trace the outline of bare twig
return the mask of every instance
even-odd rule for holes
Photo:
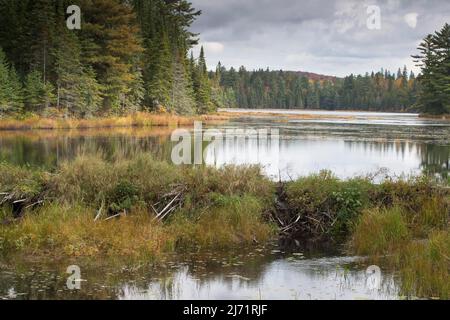
[[[170,201],[168,205],[159,213],[158,213],[154,219],[155,220],[161,220],[165,217],[167,216],[166,211],[170,209],[171,211],[172,209],[171,207],[177,199],[181,196],[181,193],[178,193],[172,201]]]
[[[123,213],[119,213],[119,214],[114,215],[105,219],[104,221],[108,221],[118,217],[123,215],[121,214]]]
[[[33,207],[37,205],[43,204],[45,202],[42,200],[40,200],[32,204],[25,207],[25,209],[28,209]]]
[[[98,211],[97,215],[94,220],[94,222],[98,221],[98,220],[101,216],[103,212],[104,205],[104,201],[102,201],[102,204],[99,210]]]

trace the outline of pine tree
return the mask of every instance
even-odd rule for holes
[[[35,70],[30,72],[26,78],[25,84],[24,95],[26,107],[28,111],[43,112],[47,108],[55,101],[54,90],[53,86],[49,83],[44,83],[42,72]]]
[[[10,95],[11,87],[9,75],[9,66],[6,60],[5,54],[4,54],[3,50],[0,49],[0,110],[3,112],[8,112],[10,108]]]
[[[57,108],[66,110],[66,112],[75,115],[79,115],[83,113],[83,111],[80,107],[82,98],[81,95],[80,85],[83,80],[83,67],[80,60],[81,49],[74,35],[68,33],[64,33],[60,37],[56,48],[52,53],[55,60],[56,86],[57,94],[57,100],[56,104]]]
[[[5,113],[16,113],[21,111],[23,106],[22,95],[22,86],[19,78],[15,69],[10,66],[2,49],[0,47],[0,112]]]
[[[10,101],[11,111],[15,113],[19,113],[23,111],[23,86],[16,70],[14,67],[10,67],[9,74],[9,82],[11,91],[10,92]]]
[[[29,50],[26,51],[29,52],[30,65],[29,66],[31,70],[40,70],[44,84],[47,84],[49,77],[52,62],[50,52],[54,44],[56,17],[56,8],[54,0],[36,0],[32,2],[29,20],[27,22],[27,30],[30,34],[29,43]]]
[[[193,89],[191,85],[190,78],[187,72],[184,64],[180,56],[177,61],[173,65],[173,73],[172,80],[173,78],[171,93],[171,99],[170,110],[178,114],[185,115],[191,115],[195,113],[195,102]]]
[[[76,89],[78,93],[79,97],[76,106],[76,111],[79,116],[84,117],[88,117],[93,115],[97,113],[102,101],[102,86],[97,82],[95,73],[93,69],[87,66],[83,71],[79,82]]]
[[[84,0],[82,3],[84,20],[82,32],[80,34],[83,49],[82,62],[90,67],[95,71],[97,79],[102,88],[102,93],[104,98],[103,105],[104,111],[121,112],[129,99],[130,89],[140,77],[133,68],[136,59],[144,50],[138,37],[139,31],[135,15],[129,5],[116,0]]]
[[[196,95],[197,105],[197,113],[201,114],[205,114],[212,111],[211,100],[211,88],[208,75],[205,56],[203,47],[201,47],[200,54],[197,65],[195,66],[193,74],[193,78],[194,90]]]
[[[450,24],[445,24],[443,28],[439,31],[426,37],[420,45],[418,49],[421,54],[413,56],[418,64],[422,69],[422,73],[419,77],[420,83],[420,90],[417,104],[421,111],[431,114],[439,114],[450,113]]]
[[[148,76],[147,93],[152,107],[155,108],[159,106],[166,107],[170,104],[172,81],[172,58],[168,36],[165,31],[162,36],[158,41],[156,48],[152,55],[152,66],[150,70],[150,76]]]

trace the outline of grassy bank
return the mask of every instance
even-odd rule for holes
[[[282,236],[310,242],[324,241],[338,244],[347,242],[348,253],[369,257],[370,262],[391,269],[400,275],[402,295],[428,298],[433,297],[445,299],[450,298],[450,194],[448,187],[438,186],[426,178],[418,178],[401,181],[387,180],[380,184],[374,184],[363,178],[342,181],[325,172],[319,175],[312,176],[288,183],[278,192],[284,208],[279,217],[283,222],[279,227],[285,231]]]
[[[118,158],[112,161],[105,161],[99,156],[81,157],[61,165],[52,172],[46,172],[40,169],[0,164],[0,253],[4,256],[21,255],[43,259],[63,257],[125,257],[129,260],[147,258],[157,259],[164,253],[234,248],[264,243],[278,234],[282,238],[305,242],[330,242],[336,245],[348,244],[347,248],[351,253],[370,257],[375,263],[386,264],[401,274],[404,293],[426,297],[434,296],[446,298],[449,292],[449,216],[450,200],[448,190],[425,178],[402,180],[387,180],[377,185],[367,178],[357,178],[343,181],[326,172],[285,183],[274,183],[264,177],[258,167],[228,167],[221,169],[206,167],[177,167],[142,154],[130,159]]]
[[[402,206],[398,206],[388,209],[377,209],[367,210],[359,219],[354,231],[350,246],[352,251],[357,254],[369,256],[371,261],[394,269],[400,275],[402,293],[407,296],[424,297],[432,297],[444,299],[450,299],[450,244],[449,211],[448,204],[439,203],[436,199],[430,199],[423,207],[416,211],[412,211]]]
[[[274,228],[263,220],[263,215],[269,208],[273,192],[271,183],[261,175],[258,168],[251,167],[241,168],[229,167],[219,170],[208,168],[181,168],[153,160],[150,156],[141,155],[131,160],[117,160],[111,163],[96,157],[84,157],[60,166],[55,172],[50,173],[34,169],[14,167],[4,164],[0,165],[0,188],[5,198],[1,211],[0,242],[0,252],[4,255],[20,252],[33,256],[125,256],[134,257],[151,256],[155,257],[162,253],[177,250],[211,248],[224,248],[262,242],[273,236]],[[174,189],[181,194],[174,209],[162,222],[155,220],[156,212],[160,212],[172,201]]]
[[[351,234],[360,216],[368,209],[389,208],[400,206],[411,212],[416,212],[422,208],[434,204],[440,208],[435,208],[440,213],[445,212],[448,216],[447,206],[449,193],[447,189],[438,186],[431,180],[425,177],[421,177],[399,180],[387,179],[380,183],[374,183],[369,179],[364,177],[345,180],[338,179],[331,173],[325,171],[319,174],[301,178],[283,185],[278,191],[278,198],[285,209],[280,218],[287,224],[291,221],[297,221],[294,228],[289,229],[289,235],[296,238],[304,238],[304,240],[342,242]],[[419,224],[425,224],[429,222],[422,216]]]
[[[162,114],[139,112],[137,113],[121,117],[117,116],[87,119],[82,119],[55,117],[44,117],[31,115],[23,119],[13,118],[0,118],[0,130],[28,130],[43,129],[47,130],[62,129],[82,129],[105,128],[118,128],[141,127],[175,127],[192,125],[195,121],[218,122],[227,120],[229,118],[224,115],[183,116],[179,116],[166,113]]]

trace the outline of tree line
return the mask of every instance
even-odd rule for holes
[[[367,73],[363,75],[351,75],[344,78],[335,78],[315,80],[295,72],[275,71],[266,70],[248,71],[242,66],[238,71],[233,68],[227,69],[219,64],[215,72],[210,75],[212,81],[218,81],[222,89],[218,98],[213,95],[213,99],[218,99],[225,107],[258,108],[306,109],[346,110],[406,111],[415,104],[419,84],[414,72],[408,72],[407,68],[399,69],[397,73],[386,71]]]
[[[395,73],[385,70],[358,75],[351,75],[344,78],[322,77],[324,79],[317,79],[294,72],[275,71],[265,70],[247,71],[244,66],[237,70],[233,68],[227,69],[219,63],[215,72],[210,72],[210,78],[213,84],[212,98],[216,105],[227,107],[252,108],[309,109],[342,110],[391,111],[397,112],[412,111],[433,115],[450,114],[450,26],[447,22],[440,30],[427,36],[420,45],[418,49],[421,54],[413,56],[414,60],[421,69],[421,73],[417,77],[414,73],[407,70],[406,66]]]
[[[419,48],[420,54],[414,57],[423,72],[418,76],[404,68],[394,72],[384,70],[342,78],[324,77],[315,78],[299,72],[262,70],[247,71],[244,67],[227,69],[219,63],[215,71],[208,71],[203,47],[198,57],[193,57],[192,48],[198,44],[198,35],[190,31],[191,24],[202,14],[188,0],[78,0],[77,4],[82,10],[81,30],[68,30],[66,8],[73,4],[71,0],[0,0],[0,115],[24,115],[32,113],[44,115],[58,115],[85,117],[146,111],[165,110],[180,114],[199,114],[211,112],[221,107],[348,110],[393,111],[419,110],[424,113],[439,114],[450,112],[450,28],[447,23],[440,31],[426,37]]]
[[[203,49],[198,58],[190,57],[189,52],[198,42],[197,36],[189,31],[190,26],[202,12],[192,7],[190,2],[183,0],[168,1],[158,0],[81,0],[76,2],[82,12],[81,30],[68,30],[66,8],[74,3],[68,0],[24,0],[18,1],[0,0],[0,113],[8,114],[36,113],[40,114],[61,113],[68,116],[85,117],[99,115],[128,113],[140,110],[152,111],[161,108],[182,114],[204,113],[214,109],[210,99],[210,86]]]

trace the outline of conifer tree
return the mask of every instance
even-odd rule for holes
[[[16,113],[21,111],[23,106],[22,85],[15,69],[10,66],[2,49],[0,47],[0,112],[5,114],[10,113]]]
[[[9,74],[9,79],[10,95],[9,95],[11,111],[15,113],[19,113],[24,110],[23,109],[23,86],[16,70],[14,67],[10,67]]]
[[[7,63],[5,55],[1,49],[0,50],[0,110],[3,112],[8,112],[10,108],[10,95],[11,87],[9,73],[9,66]]]
[[[418,64],[422,69],[422,73],[419,77],[421,90],[420,90],[417,104],[422,111],[431,114],[439,114],[450,113],[450,24],[445,24],[441,30],[427,36],[420,45],[418,49],[421,54],[413,56]]]
[[[179,57],[178,61],[174,62],[173,66],[173,70],[171,95],[171,99],[170,110],[183,115],[190,115],[195,113],[195,102],[193,89],[190,82],[190,78],[181,57]]]
[[[26,78],[24,92],[24,97],[26,109],[29,111],[42,112],[47,108],[55,101],[54,90],[53,86],[49,83],[45,83],[43,79],[43,75],[39,70],[35,70],[30,72]]]

